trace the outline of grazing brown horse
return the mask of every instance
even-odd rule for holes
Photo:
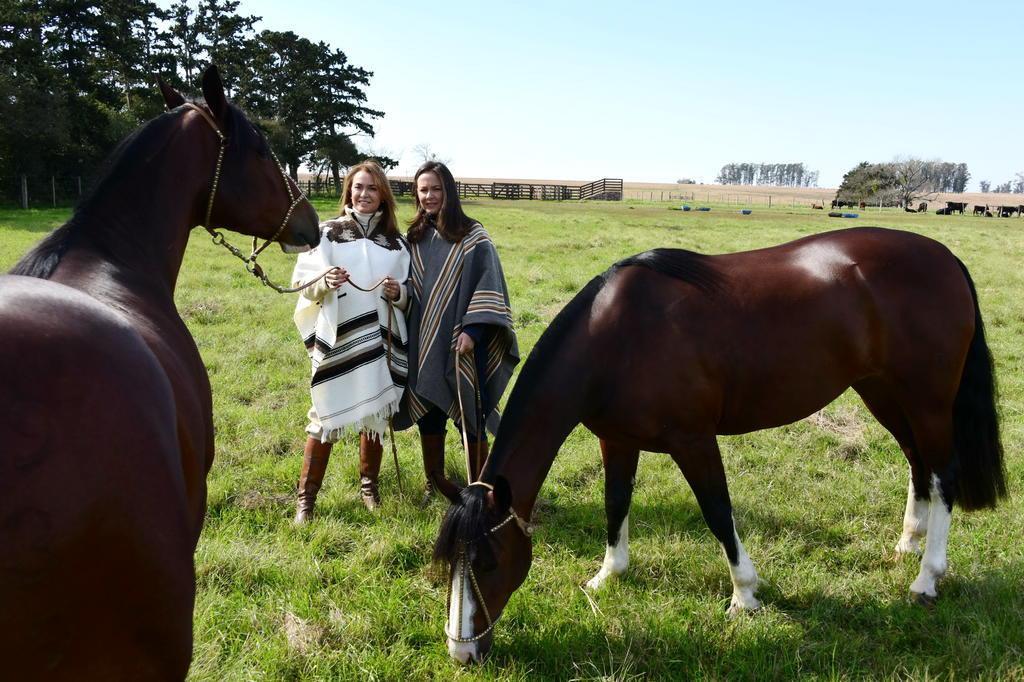
[[[670,454],[689,483],[709,528],[725,550],[733,585],[731,613],[757,609],[757,574],[735,531],[727,481],[715,436],[749,432],[794,422],[822,408],[852,385],[881,424],[895,437],[911,465],[907,505],[897,553],[918,552],[927,533],[927,545],[910,593],[922,603],[936,599],[936,582],[946,571],[946,541],[954,502],[969,510],[994,505],[1005,489],[992,366],[974,286],[964,265],[942,244],[915,234],[876,227],[821,233],[776,247],[709,257],[681,250],[658,249],[623,260],[590,282],[559,314],[537,342],[516,383],[480,482],[462,489],[436,481],[451,502],[435,545],[435,558],[452,568],[447,630],[449,653],[460,661],[479,660],[490,647],[492,626],[530,568],[532,549],[526,524],[541,486],[564,439],[580,422],[599,437],[604,464],[608,538],[604,564],[587,586],[597,588],[628,565],[628,515],[639,450]]]
[[[202,359],[174,303],[175,284],[192,227],[204,223],[307,247],[318,240],[317,214],[285,176],[261,136],[238,108],[226,101],[217,71],[212,66],[202,77],[206,106],[186,104],[178,93],[163,88],[170,110],[139,129],[115,150],[104,175],[68,221],[27,254],[0,284],[0,525],[0,678],[23,679],[181,680],[186,676],[191,656],[195,585],[193,553],[202,525],[214,441],[210,384]]]

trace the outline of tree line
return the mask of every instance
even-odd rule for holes
[[[373,122],[384,114],[368,106],[365,91],[373,72],[349,62],[344,52],[323,42],[313,42],[292,32],[254,29],[261,17],[238,14],[238,0],[179,0],[165,10],[149,0],[101,0],[86,3],[69,0],[4,0],[0,5],[0,177],[75,175],[89,177],[114,145],[140,123],[157,115],[164,107],[153,76],[159,75],[183,92],[195,92],[200,72],[209,63],[217,64],[230,99],[243,107],[263,130],[290,175],[295,179],[300,165],[331,174],[337,183],[344,169],[362,158],[353,137],[373,137]],[[382,157],[385,166],[397,165],[394,160]]]
[[[980,191],[983,193],[995,192],[993,193],[1005,193],[1024,194],[1024,172],[1018,172],[1014,180],[1009,180],[993,187],[990,181],[986,180],[979,181]]]
[[[963,193],[971,176],[966,163],[952,163],[935,160],[927,161],[915,158],[906,158],[884,163],[862,162],[845,174],[836,195],[839,200],[889,205],[908,206],[919,199],[943,192]]]
[[[766,185],[786,187],[817,187],[819,171],[809,171],[803,163],[729,163],[722,167],[716,179],[717,184],[746,185]]]

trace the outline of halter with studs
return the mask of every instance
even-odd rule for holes
[[[211,236],[214,243],[223,246],[233,255],[244,263],[246,270],[259,279],[263,284],[280,293],[295,293],[313,284],[317,278],[299,287],[291,288],[283,287],[271,281],[256,260],[259,254],[280,237],[297,206],[304,201],[308,201],[300,189],[297,197],[281,164],[271,149],[271,154],[282,176],[289,199],[291,203],[280,225],[272,237],[266,240],[262,246],[257,247],[258,238],[254,236],[250,255],[246,256],[237,248],[226,241],[224,234],[210,226],[213,207],[221,173],[223,160],[228,140],[209,112],[195,103],[186,103],[182,105],[200,114],[211,127],[219,139],[219,148],[215,171],[207,204],[206,214],[203,226]]]
[[[474,597],[480,605],[487,624],[486,628],[476,635],[464,637],[462,632],[463,600],[459,600],[458,618],[456,634],[445,631],[448,640],[459,643],[471,643],[476,642],[487,636],[494,628],[495,622],[491,617],[485,601],[478,585],[476,577],[466,552],[467,545],[480,541],[497,532],[513,521],[524,535],[529,539],[533,533],[533,527],[527,522],[510,506],[508,516],[484,533],[482,537],[462,545],[457,556],[455,565],[456,569],[461,569],[461,585],[465,585],[468,581]],[[452,587],[453,581],[449,581],[446,603],[446,611],[450,614],[451,609]],[[483,487],[493,492],[493,485],[480,481],[475,481],[468,485]]]

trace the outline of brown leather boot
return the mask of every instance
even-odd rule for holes
[[[378,436],[361,433],[360,438],[359,464],[360,480],[360,496],[363,503],[369,511],[375,511],[380,503],[378,488],[378,482],[383,450],[382,444]]]
[[[439,435],[421,435],[421,443],[426,481],[421,507],[427,507],[434,495],[434,487],[431,476],[433,474],[442,477],[444,476],[444,451],[445,437],[443,433]]]
[[[479,480],[481,472],[489,454],[489,448],[488,441],[485,439],[480,441],[469,441],[468,446],[472,465],[472,469],[469,473],[470,478],[470,482]]]
[[[314,437],[309,437],[306,442],[304,453],[302,469],[298,484],[298,493],[294,523],[299,526],[307,523],[313,518],[316,498],[321,487],[332,447],[332,443],[323,443]]]

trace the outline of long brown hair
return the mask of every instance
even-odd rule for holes
[[[419,203],[417,187],[419,177],[425,173],[433,173],[440,179],[444,195],[442,204],[434,225],[443,238],[451,242],[459,242],[477,222],[463,212],[455,180],[451,172],[443,163],[436,161],[427,161],[416,171],[413,183],[413,194],[417,212],[410,223],[407,238],[410,243],[415,243],[421,240],[424,232],[431,221],[428,214]]]
[[[380,194],[381,200],[380,210],[384,210],[380,220],[380,225],[388,236],[400,236],[396,215],[396,203],[390,187],[390,184],[382,168],[373,159],[367,159],[356,165],[350,167],[345,177],[343,185],[342,196],[338,210],[343,214],[346,207],[352,207],[352,185],[357,172],[364,171],[370,174]]]

